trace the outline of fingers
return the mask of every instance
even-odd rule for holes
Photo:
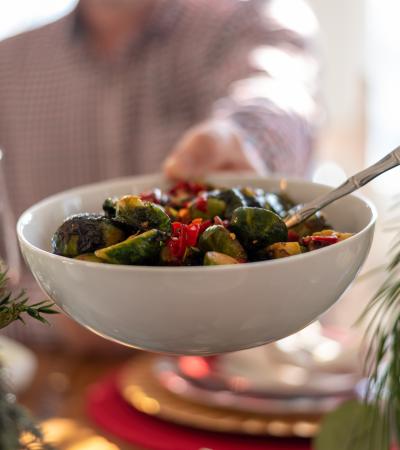
[[[224,163],[224,155],[216,138],[208,133],[201,130],[193,130],[186,134],[177,145],[175,149],[167,159],[164,165],[164,171],[169,178],[182,179],[191,177],[196,178],[202,177],[206,173],[217,169],[220,165]]]
[[[211,121],[194,128],[185,134],[176,146],[174,150],[164,163],[164,171],[167,177],[174,179],[201,178],[205,175],[211,172],[225,170],[253,171],[258,172],[265,167],[264,164],[258,156],[256,151],[246,144],[238,133],[236,128],[229,123],[224,121]]]

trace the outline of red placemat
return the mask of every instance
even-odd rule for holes
[[[87,397],[87,410],[89,415],[99,426],[123,440],[151,450],[199,450],[203,448],[215,450],[312,450],[309,441],[298,439],[294,440],[253,437],[209,432],[180,426],[140,413],[125,402],[118,392],[116,385],[116,374],[98,382],[89,389]]]

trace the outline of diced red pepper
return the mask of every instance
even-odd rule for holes
[[[160,204],[164,203],[168,200],[166,195],[164,195],[160,189],[156,188],[156,189],[149,191],[144,192],[140,194],[140,198],[144,201],[148,201],[153,203]]]
[[[190,193],[194,195],[196,195],[200,192],[206,190],[206,186],[199,183],[193,183],[185,181],[180,181],[168,191],[171,195],[175,195],[179,192],[185,192]]]
[[[176,184],[168,191],[171,195],[175,195],[179,192],[182,191],[186,191],[187,189],[187,183],[182,181]]]
[[[199,236],[203,227],[204,227],[204,223],[202,223],[202,219],[195,219],[192,223],[186,224],[179,222],[172,222],[172,237],[167,241],[167,245],[171,252],[174,257],[178,259],[182,259],[184,255],[187,248],[196,246],[198,241]],[[211,221],[205,221],[206,227],[208,227],[211,223]]]
[[[187,226],[185,231],[186,233],[185,239],[186,243],[187,246],[192,247],[196,246],[199,234],[199,225],[195,224],[191,224]]]
[[[206,198],[204,196],[201,196],[197,197],[194,203],[196,209],[202,212],[207,213],[207,206],[208,206]]]
[[[212,221],[210,220],[205,220],[205,221],[201,223],[199,230],[199,234],[202,234],[206,229],[212,225]]]
[[[229,221],[227,220],[222,220],[219,216],[215,216],[213,220],[215,225],[221,225],[225,227],[225,228],[229,227]]]
[[[298,233],[292,230],[289,230],[288,233],[288,242],[297,242],[299,241],[299,237]]]
[[[205,185],[200,183],[189,183],[190,191],[195,194],[197,195],[198,193],[206,190],[207,189]]]
[[[151,192],[145,192],[141,194],[140,195],[141,200],[145,201],[149,201],[155,203],[156,203],[157,200],[154,192],[150,191]]]
[[[220,225],[224,226],[224,222],[223,221],[219,216],[215,216],[214,219],[214,224],[216,225]]]

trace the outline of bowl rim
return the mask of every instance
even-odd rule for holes
[[[138,272],[149,271],[157,273],[183,273],[217,271],[230,271],[281,265],[288,264],[315,257],[322,252],[331,252],[356,239],[367,232],[375,224],[377,217],[377,209],[371,201],[358,192],[348,195],[361,201],[370,210],[371,216],[366,226],[349,238],[334,245],[325,247],[312,252],[304,253],[292,257],[238,264],[214,266],[172,266],[130,265],[103,263],[84,261],[57,255],[33,245],[23,234],[23,229],[26,218],[35,210],[48,203],[61,198],[70,196],[75,193],[80,195],[104,185],[112,186],[131,182],[135,183],[153,180],[166,181],[162,174],[147,174],[145,175],[121,177],[83,185],[59,192],[43,199],[28,208],[20,215],[16,226],[18,239],[21,245],[28,247],[34,252],[44,255],[51,260],[63,262],[70,265],[92,268],[96,268],[100,271],[119,271]],[[235,178],[240,179],[267,180],[279,183],[283,178],[289,183],[301,183],[326,188],[333,188],[332,186],[297,177],[275,176],[266,176],[245,172],[225,172],[209,174],[206,178],[230,179]]]

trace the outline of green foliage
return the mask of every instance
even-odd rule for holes
[[[1,376],[0,381],[0,449],[9,450],[51,450],[54,448],[48,444],[44,443],[42,432],[34,423],[26,409],[17,404],[13,394],[8,393]]]
[[[365,340],[368,349],[365,359],[365,373],[368,379],[364,402],[357,407],[365,411],[352,419],[353,432],[348,428],[349,420],[348,409],[339,409],[328,415],[315,442],[316,450],[328,450],[332,448],[344,450],[355,450],[359,448],[367,450],[385,450],[389,448],[390,439],[394,439],[399,446],[400,442],[400,296],[400,225],[398,217],[395,223],[390,225],[390,230],[397,231],[392,249],[389,254],[390,260],[386,268],[387,275],[383,284],[374,296],[361,316],[360,321],[367,321]],[[365,434],[364,446],[358,447],[353,443],[348,448],[337,440],[333,440],[333,446],[328,443],[329,439],[333,439],[332,428],[334,422],[339,437],[339,428],[348,430],[349,438],[358,436],[361,431]],[[369,427],[365,427],[363,423],[366,414],[371,414],[372,421]],[[374,410],[374,414],[367,413]],[[395,208],[400,207],[399,202]]]
[[[51,450],[53,447],[43,441],[43,436],[40,429],[34,423],[26,409],[16,403],[15,396],[8,392],[4,377],[3,371],[0,367],[0,450]],[[21,315],[25,313],[31,317],[43,323],[49,323],[42,315],[58,313],[53,308],[54,304],[49,301],[44,301],[33,304],[28,303],[29,300],[24,290],[15,296],[8,287],[8,281],[6,271],[2,271],[0,266],[0,328],[4,328],[12,322],[17,320],[24,321]]]
[[[365,404],[352,400],[343,404],[332,413],[326,416],[321,425],[321,430],[314,442],[314,450],[389,450],[389,437],[386,432],[386,423],[375,406]]]
[[[22,314],[26,313],[31,317],[43,323],[48,323],[46,319],[42,316],[45,314],[57,314],[57,311],[53,309],[54,305],[51,301],[43,301],[33,304],[28,303],[29,300],[24,289],[19,294],[15,295],[9,290],[7,285],[8,281],[6,272],[0,272],[0,329],[5,327],[11,323],[17,320],[24,322]]]

